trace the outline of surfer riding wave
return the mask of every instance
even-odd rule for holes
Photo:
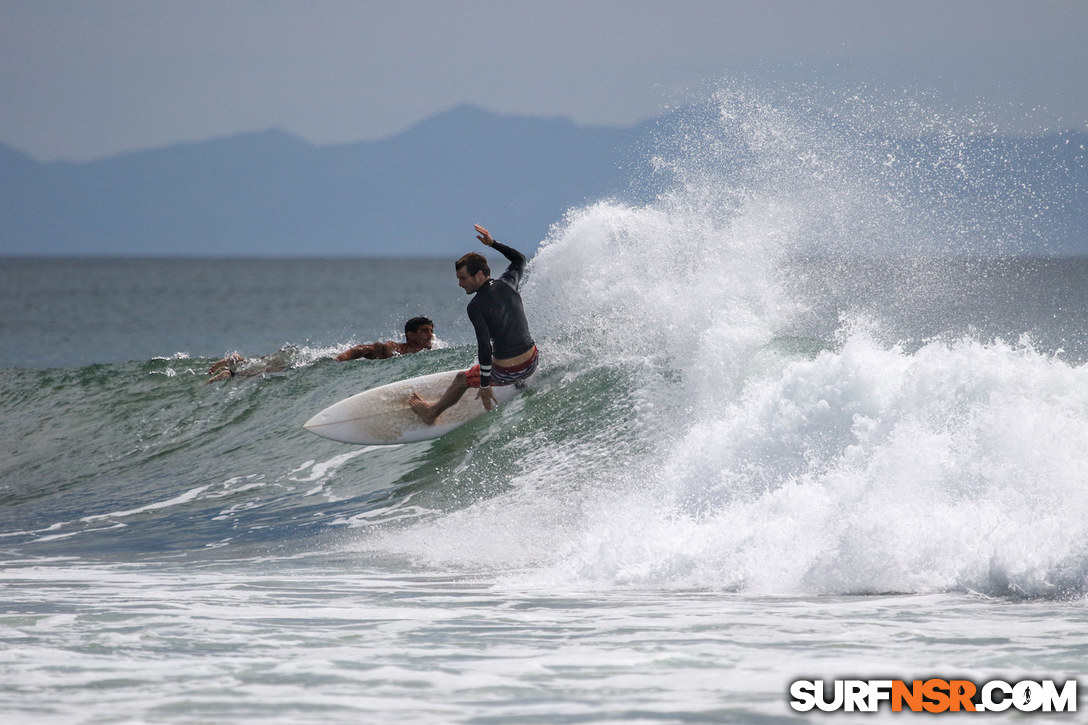
[[[474,251],[464,255],[454,264],[459,286],[474,297],[466,309],[476,333],[478,349],[478,364],[465,371],[459,372],[450,386],[438,401],[429,404],[414,392],[409,399],[409,405],[426,424],[433,424],[443,411],[456,404],[469,388],[478,388],[477,397],[489,412],[495,403],[491,386],[516,384],[530,377],[536,370],[540,355],[530,334],[519,288],[527,263],[526,257],[520,252],[496,241],[485,227],[475,225],[478,239],[485,245],[498,251],[511,262],[499,279],[492,279],[487,259]]]

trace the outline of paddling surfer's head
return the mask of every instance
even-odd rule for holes
[[[470,252],[458,259],[455,266],[459,286],[468,294],[472,294],[479,290],[490,277],[490,269],[486,258],[478,253]]]
[[[433,321],[426,317],[420,316],[409,319],[405,324],[404,329],[405,334],[416,332],[421,326],[426,325],[433,327]]]
[[[404,329],[406,339],[409,345],[415,347],[425,349],[431,349],[434,338],[434,326],[432,321],[428,318],[420,316],[409,319],[405,324]]]

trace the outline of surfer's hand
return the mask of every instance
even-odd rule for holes
[[[492,246],[495,240],[491,236],[488,230],[480,225],[476,224],[475,228],[478,233],[477,239],[487,246]]]
[[[477,394],[477,398],[482,402],[487,411],[491,411],[495,405],[495,401],[493,392],[489,386],[485,388],[480,388]]]

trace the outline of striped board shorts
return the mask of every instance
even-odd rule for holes
[[[539,359],[539,351],[534,347],[533,355],[523,363],[513,367],[505,368],[498,366],[493,366],[491,374],[491,386],[501,386],[515,384],[528,378],[535,372]],[[478,363],[466,372],[467,381],[470,387],[476,388],[480,387],[480,367]]]

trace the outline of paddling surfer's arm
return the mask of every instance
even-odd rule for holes
[[[393,356],[394,351],[390,349],[391,344],[382,342],[376,342],[374,343],[365,344],[355,346],[336,356],[335,360],[342,361],[346,361],[360,358],[373,359],[387,359]]]

